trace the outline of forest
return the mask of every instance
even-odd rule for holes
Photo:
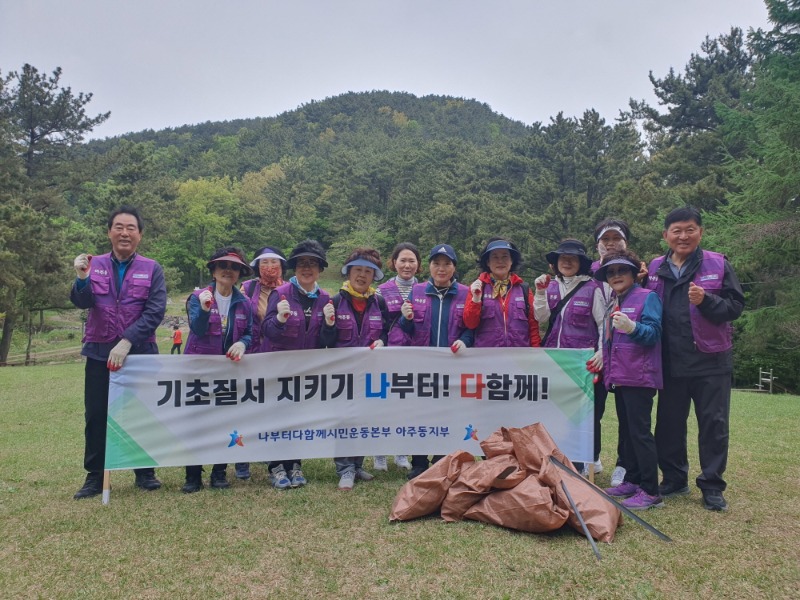
[[[565,237],[577,237],[593,248],[593,226],[606,216],[626,219],[634,233],[629,245],[646,261],[665,252],[661,236],[664,214],[677,206],[692,205],[704,211],[703,247],[727,254],[747,292],[747,309],[735,325],[735,385],[752,388],[760,366],[772,367],[783,388],[800,391],[800,60],[800,0],[767,0],[771,29],[745,32],[737,28],[703,40],[681,70],[649,75],[658,105],[634,99],[611,121],[589,107],[578,119],[557,114],[546,123],[523,124],[498,114],[479,100],[384,91],[349,93],[305,104],[275,117],[213,122],[85,142],[85,137],[110,114],[90,114],[91,93],[76,93],[61,83],[61,69],[46,75],[30,65],[0,76],[0,315],[3,319],[0,364],[5,362],[14,329],[25,325],[42,309],[67,306],[72,260],[79,252],[107,252],[105,220],[111,209],[125,203],[139,207],[146,220],[141,252],[163,264],[171,294],[204,283],[206,258],[218,247],[234,243],[249,255],[268,243],[288,250],[302,238],[318,239],[328,250],[330,262],[336,265],[355,245],[372,245],[386,255],[398,241],[412,241],[424,249],[442,241],[453,245],[461,258],[458,275],[465,282],[475,276],[477,253],[489,237],[500,234],[513,240],[523,252],[522,277],[530,280],[549,269],[543,256]]]

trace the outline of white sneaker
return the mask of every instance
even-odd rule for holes
[[[611,487],[615,487],[620,485],[623,483],[626,472],[625,467],[617,466],[612,473],[611,480]]]
[[[338,485],[338,489],[342,491],[351,491],[354,486],[356,475],[356,471],[346,471],[340,478]]]
[[[411,470],[412,466],[409,461],[407,455],[396,455],[395,458],[395,464],[399,467],[407,470]]]
[[[598,474],[602,473],[603,469],[602,461],[598,459],[594,464],[593,462],[594,468],[594,474]]]
[[[374,456],[374,470],[379,471],[388,471],[387,457],[385,456]]]
[[[584,463],[582,469],[581,467],[580,475],[588,480],[589,476],[589,469],[588,467],[589,463]]]

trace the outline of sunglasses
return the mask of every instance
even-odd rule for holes
[[[225,270],[234,270],[241,271],[241,265],[237,263],[230,261],[226,261],[215,261],[217,268]]]
[[[612,277],[620,276],[631,272],[631,269],[627,267],[609,267],[606,271],[607,278]]]

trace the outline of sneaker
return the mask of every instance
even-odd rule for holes
[[[388,471],[388,467],[387,458],[384,454],[380,456],[374,456],[374,470],[379,471]]]
[[[226,475],[226,471],[222,470],[218,471],[214,471],[212,470],[210,478],[210,487],[217,489],[225,489],[231,486],[227,480]]]
[[[616,466],[612,474],[611,478],[610,483],[612,487],[616,487],[623,483],[626,472],[625,468],[621,466]]]
[[[659,486],[659,494],[665,498],[673,497],[677,496],[688,495],[690,492],[688,485],[684,484],[677,484],[663,481]]]
[[[294,463],[289,475],[291,487],[294,488],[302,487],[306,485],[307,481],[303,474],[300,463]]]
[[[366,482],[371,481],[376,477],[362,468],[356,468],[355,479]]]
[[[599,474],[603,472],[603,466],[601,460],[598,459],[597,461],[593,463],[593,466],[594,474]]]
[[[411,480],[415,478],[425,472],[428,469],[425,467],[420,467],[413,467],[409,473],[408,474],[406,479]]]
[[[291,487],[291,482],[287,475],[283,465],[275,466],[270,473],[269,478],[271,485],[276,489],[283,490]]]
[[[637,494],[642,489],[637,485],[623,480],[623,483],[617,486],[605,489],[605,492],[610,496],[617,498],[628,498]]]
[[[728,505],[723,496],[722,492],[717,490],[702,490],[703,500],[703,506],[706,510],[715,511],[727,511]]]
[[[102,473],[90,473],[87,474],[84,485],[74,494],[73,498],[77,500],[80,499],[92,497],[102,493]]]
[[[340,480],[338,484],[338,489],[342,491],[350,491],[353,489],[356,477],[356,471],[348,471],[341,475]]]
[[[396,455],[395,458],[395,464],[399,467],[407,470],[411,470],[412,466],[408,459],[407,455]]]
[[[648,495],[641,487],[635,495],[623,501],[621,505],[631,510],[645,510],[651,508],[660,508],[664,507],[663,498],[659,495]]]
[[[135,476],[135,486],[146,491],[152,491],[160,489],[162,485],[161,481],[156,478],[154,473],[149,473],[137,474]]]
[[[251,475],[250,470],[250,463],[235,463],[235,474],[237,478],[242,480],[246,480],[250,479]]]
[[[580,475],[588,480],[589,476],[589,468],[588,463],[583,463],[582,467],[580,469]]]

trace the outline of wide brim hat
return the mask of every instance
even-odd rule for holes
[[[546,259],[549,265],[557,265],[558,259],[561,255],[572,255],[577,256],[581,264],[581,271],[589,271],[593,262],[591,258],[587,256],[585,244],[577,240],[565,240],[560,243],[556,250],[546,254]]]
[[[458,264],[457,255],[453,247],[447,244],[438,244],[431,249],[428,260],[431,261],[437,256],[441,255],[445,256],[451,260],[454,264]]]
[[[622,257],[612,259],[605,263],[595,271],[594,278],[599,281],[603,282],[607,282],[607,267],[614,265],[624,265],[630,267],[630,268],[635,279],[640,270],[640,265],[629,259]]]
[[[487,244],[479,259],[479,264],[484,271],[489,272],[488,261],[492,251],[504,249],[509,251],[512,259],[512,271],[518,266],[521,261],[521,254],[514,244],[507,240],[496,240]]]
[[[289,269],[295,269],[296,267],[297,259],[301,257],[309,256],[317,259],[319,263],[321,268],[327,268],[328,264],[324,256],[317,252],[309,250],[305,251],[306,250],[291,255],[286,264]]]
[[[240,256],[234,253],[229,253],[213,259],[207,262],[206,265],[212,271],[214,267],[214,263],[222,261],[228,261],[240,265],[239,269],[241,276],[249,276],[253,274],[253,270],[248,264],[244,262]]]

